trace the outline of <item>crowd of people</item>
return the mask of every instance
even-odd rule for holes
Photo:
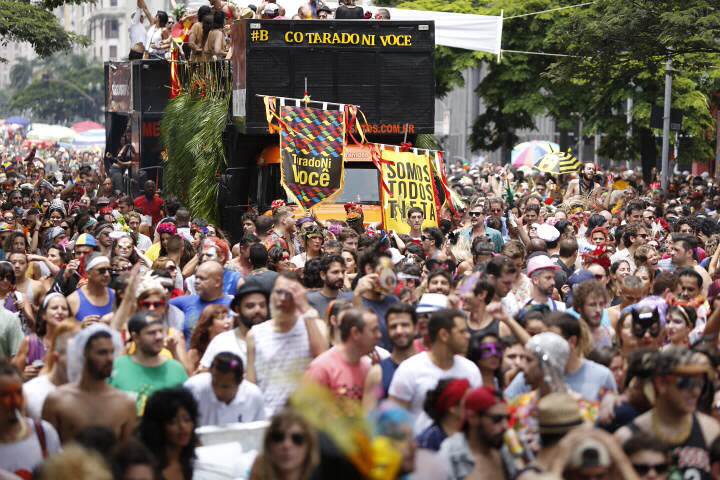
[[[448,183],[461,201],[443,205],[437,226],[430,226],[420,208],[406,210],[407,235],[364,223],[362,204],[346,204],[343,218],[320,220],[278,199],[266,213],[251,209],[242,216],[243,236],[231,241],[220,227],[196,216],[149,179],[133,197],[116,189],[99,156],[56,148],[28,151],[19,132],[3,137],[0,214],[0,478],[192,479],[199,440],[198,427],[267,421],[264,439],[246,477],[256,479],[363,478],[356,456],[339,447],[331,425],[318,424],[292,401],[305,384],[320,385],[339,402],[350,402],[365,412],[376,436],[387,438],[400,459],[386,478],[434,478],[707,479],[720,477],[720,382],[718,378],[720,191],[709,175],[673,177],[668,194],[633,171],[601,171],[587,163],[577,175],[554,176],[493,165],[449,167]]]
[[[159,10],[153,15],[144,0],[137,0],[137,10],[132,14],[130,26],[128,30],[131,48],[128,57],[129,61],[145,58],[171,58],[171,43],[176,20],[183,23],[188,22],[191,26],[184,44],[183,55],[191,61],[211,61],[232,58],[232,45],[230,28],[233,21],[239,19],[288,20],[331,20],[336,19],[365,20],[390,20],[390,11],[386,8],[376,8],[374,13],[355,4],[355,0],[342,0],[337,8],[332,9],[320,0],[309,0],[298,8],[296,13],[289,12],[274,0],[261,1],[258,5],[249,2],[246,6],[240,6],[236,3],[222,0],[212,0],[209,5],[202,6],[195,12],[191,12],[179,19],[175,19],[164,10]]]

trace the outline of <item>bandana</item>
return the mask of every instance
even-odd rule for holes
[[[468,393],[464,403],[465,410],[480,413],[486,412],[490,408],[499,403],[504,403],[501,397],[498,396],[497,391],[493,388],[484,386],[472,390]]]
[[[88,262],[85,268],[86,271],[89,271],[101,264],[104,263],[110,263],[110,259],[108,257],[100,255],[100,256],[95,257]]]
[[[177,228],[175,224],[167,222],[168,223],[162,223],[158,225],[157,230],[158,234],[167,233],[167,234],[176,235],[177,233]]]
[[[456,379],[449,382],[435,403],[435,408],[442,413],[447,412],[452,407],[458,405],[467,391],[470,387],[469,381],[466,379]]]

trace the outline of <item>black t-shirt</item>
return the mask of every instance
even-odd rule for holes
[[[364,19],[364,11],[362,7],[357,6],[353,6],[341,5],[336,10],[335,15],[335,19]]]

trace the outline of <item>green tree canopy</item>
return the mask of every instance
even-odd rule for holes
[[[13,0],[0,0],[0,41],[4,44],[11,42],[29,42],[37,54],[42,57],[46,57],[58,52],[68,50],[75,44],[87,45],[88,39],[63,29],[58,20],[51,10],[66,3],[82,3],[86,0],[45,0],[37,5],[29,2]],[[0,61],[5,61],[1,57]]]
[[[16,113],[29,112],[33,118],[60,123],[67,123],[79,119],[99,119],[103,102],[103,66],[91,63],[82,55],[66,55],[64,56],[54,56],[40,63],[31,72],[32,80],[26,87],[17,89],[9,104],[9,109]]]

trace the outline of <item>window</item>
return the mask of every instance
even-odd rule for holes
[[[117,7],[118,3],[117,0],[110,0],[110,6],[113,7]]]
[[[109,19],[105,21],[105,35],[104,35],[106,39],[115,39],[119,38],[119,23],[117,19]]]
[[[110,46],[109,49],[109,55],[110,59],[116,59],[117,57],[117,46]]]

